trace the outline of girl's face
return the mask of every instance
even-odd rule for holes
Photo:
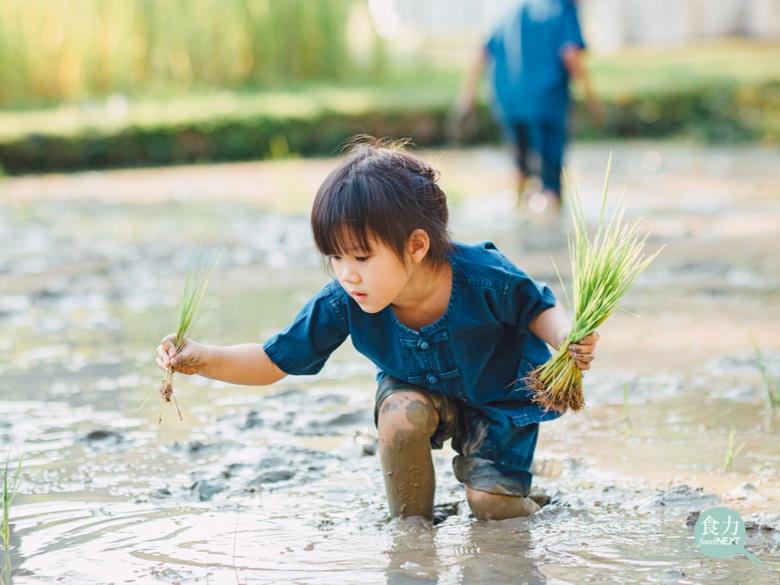
[[[406,264],[400,260],[394,251],[380,242],[371,239],[371,250],[347,249],[340,255],[329,256],[333,273],[341,285],[366,313],[376,313],[393,303],[411,279],[411,258]]]

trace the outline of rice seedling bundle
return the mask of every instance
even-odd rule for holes
[[[205,258],[201,255],[193,259],[185,280],[185,284],[180,303],[178,325],[175,336],[172,341],[177,353],[182,349],[204,311],[207,303],[208,284],[212,273],[217,264],[218,260],[208,268]],[[174,394],[173,379],[173,370],[168,368],[159,388],[159,394],[164,402],[173,402],[180,420],[183,420],[180,408]],[[162,407],[158,419],[158,425],[162,419]]]
[[[568,352],[568,346],[593,333],[612,313],[619,301],[636,279],[661,250],[649,255],[643,254],[647,236],[640,236],[638,223],[624,220],[627,203],[621,196],[608,222],[604,217],[611,165],[611,155],[607,167],[602,196],[599,223],[593,236],[589,237],[580,194],[575,188],[570,198],[573,218],[573,237],[570,232],[568,241],[572,278],[574,319],[568,336],[549,360],[532,371],[526,378],[526,383],[532,392],[534,402],[546,409],[564,412],[568,409],[578,411],[584,407],[582,372]],[[567,303],[572,305],[564,287]]]

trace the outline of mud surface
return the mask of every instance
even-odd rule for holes
[[[665,243],[665,250],[625,299],[626,313],[616,313],[602,329],[598,359],[586,377],[586,410],[542,425],[536,460],[535,497],[545,505],[534,517],[496,522],[475,522],[451,470],[449,446],[433,455],[437,481],[435,528],[389,522],[372,418],[373,367],[346,343],[316,378],[291,377],[270,388],[245,388],[177,375],[174,381],[184,420],[166,403],[158,426],[160,373],[153,364],[153,349],[160,337],[173,329],[178,297],[193,246],[224,251],[211,306],[196,337],[212,344],[262,340],[284,325],[326,278],[307,231],[306,202],[332,162],[302,161],[11,179],[0,181],[0,451],[24,456],[21,491],[12,509],[13,583],[580,583],[778,583],[780,565],[780,415],[765,408],[765,386],[750,336],[758,342],[768,375],[780,380],[780,168],[777,151],[758,148],[709,149],[669,143],[615,144],[614,195],[625,185],[632,216],[645,217],[652,249]],[[562,298],[550,257],[566,272],[566,221],[529,215],[514,208],[510,168],[500,151],[478,150],[431,154],[453,203],[453,233],[460,240],[490,239],[532,275],[548,282]],[[748,520],[748,548],[765,562],[760,572],[742,557],[719,561],[699,554],[692,536],[697,513],[715,504],[732,507]],[[574,149],[570,162],[592,217],[598,215],[598,197],[609,146],[591,145]],[[731,431],[737,454],[725,472]]]

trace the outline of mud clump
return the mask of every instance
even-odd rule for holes
[[[83,438],[84,441],[89,442],[96,442],[111,441],[115,443],[121,442],[123,438],[121,434],[115,431],[106,429],[96,429],[88,433]]]
[[[200,501],[208,501],[212,499],[214,495],[227,489],[227,486],[222,482],[218,480],[199,480],[190,485],[190,491],[196,494]]]

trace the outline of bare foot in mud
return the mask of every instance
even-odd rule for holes
[[[409,516],[407,517],[396,517],[391,520],[392,524],[399,528],[415,530],[421,529],[424,530],[431,530],[433,527],[433,522],[430,520],[422,516]]]

